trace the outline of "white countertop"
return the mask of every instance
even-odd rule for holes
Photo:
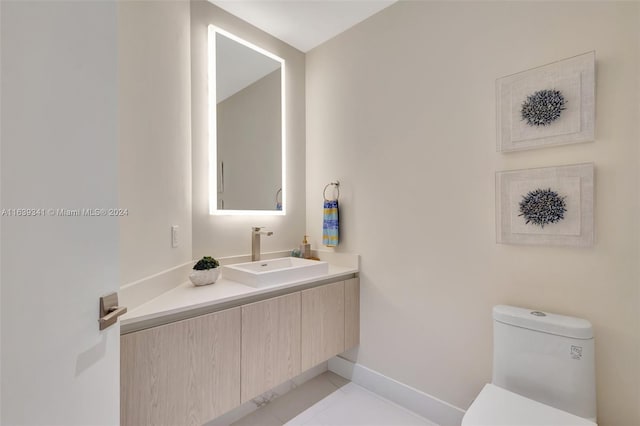
[[[266,287],[256,288],[226,279],[222,277],[212,285],[197,287],[187,281],[137,307],[121,317],[121,334],[127,333],[184,319],[195,316],[228,308],[246,303],[250,303],[261,298],[267,298],[272,293],[276,295],[284,290],[294,291],[298,287],[302,288],[311,284],[346,278],[358,273],[358,268],[353,266],[340,266],[330,263],[328,274],[308,279],[288,282]]]

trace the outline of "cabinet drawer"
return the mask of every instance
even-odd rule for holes
[[[146,425],[199,425],[239,405],[240,401],[240,341],[241,311],[239,307],[121,336],[121,424],[137,426]]]
[[[258,395],[298,375],[301,371],[300,356],[300,339],[301,335],[300,318],[301,307],[300,298],[300,291],[292,294],[242,306],[242,324],[241,401],[245,402]]]
[[[359,278],[354,278],[345,281],[345,350],[350,349],[358,345],[360,340],[360,291]]]
[[[309,289],[301,292],[302,312],[302,372],[344,351],[345,347],[345,303],[344,282],[339,282]]]

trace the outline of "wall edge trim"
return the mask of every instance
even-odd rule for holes
[[[366,367],[361,364],[355,363],[344,358],[337,356],[330,359],[328,363],[329,370],[413,412],[441,426],[460,425],[466,411],[447,402],[398,381]]]

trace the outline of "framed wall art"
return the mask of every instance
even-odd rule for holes
[[[498,172],[496,176],[496,230],[498,243],[584,247],[592,247],[594,240],[594,163]]]
[[[595,137],[595,51],[584,54],[498,79],[496,83],[497,123],[497,150],[503,152],[523,150],[551,146],[593,141]]]

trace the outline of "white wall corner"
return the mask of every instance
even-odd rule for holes
[[[188,281],[188,276],[193,266],[194,260],[190,261],[149,276],[143,278],[134,282],[128,283],[121,286],[119,291],[120,295],[120,301],[123,306],[127,306],[130,311],[156,297],[174,288],[183,283]]]
[[[328,361],[328,369],[333,372],[421,416],[441,426],[459,426],[466,411],[455,406],[368,368],[340,357],[334,357]]]

